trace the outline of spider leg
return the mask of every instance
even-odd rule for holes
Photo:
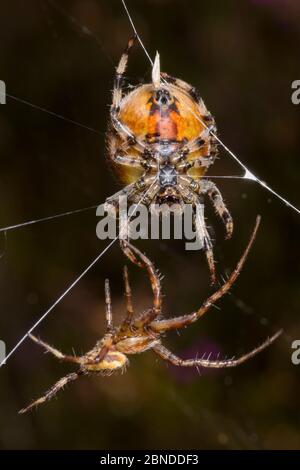
[[[269,346],[281,335],[282,331],[283,330],[279,330],[272,336],[262,343],[261,345],[245,354],[235,359],[221,360],[199,359],[190,359],[186,360],[182,359],[175,355],[162,345],[160,344],[153,347],[153,351],[157,354],[163,359],[167,361],[176,366],[190,367],[194,367],[201,366],[205,368],[224,368],[235,367],[245,362],[256,355]]]
[[[222,220],[226,228],[227,239],[231,238],[233,231],[233,222],[232,217],[225,204],[221,194],[214,182],[207,180],[201,182],[201,192],[203,193],[207,192],[208,195],[214,207],[216,212]]]
[[[29,336],[31,340],[35,342],[37,344],[42,347],[48,352],[49,352],[53,355],[60,360],[67,362],[78,363],[79,365],[82,361],[81,357],[76,356],[66,355],[61,352],[40,339],[31,334]]]
[[[178,170],[182,171],[186,171],[193,168],[208,168],[214,161],[214,157],[210,155],[206,156],[202,156],[198,158],[191,160],[186,160],[182,162],[177,166]]]
[[[136,39],[136,35],[129,39],[128,43],[121,57],[117,67],[114,81],[113,100],[113,104],[112,104],[114,108],[118,108],[122,99],[124,84],[124,76],[126,71],[129,54],[131,50],[134,45]]]
[[[103,208],[114,218],[119,211],[120,198],[124,197],[125,198],[130,201],[137,204],[144,204],[148,206],[151,202],[159,189],[159,185],[155,181],[157,177],[156,175],[147,175],[145,172],[138,180],[132,183],[113,195],[107,198]],[[129,230],[129,222],[128,217],[123,217],[125,218],[120,219],[119,238],[122,240],[128,238]]]
[[[108,333],[112,331],[113,330],[112,311],[111,297],[109,281],[107,278],[105,281],[105,301],[106,321],[106,325],[107,331]]]
[[[110,212],[110,204],[117,208],[119,201],[119,197],[127,197],[130,201],[135,194],[139,194],[145,192],[144,190],[155,180],[155,176],[151,177],[147,177],[145,172],[138,180],[128,185],[113,195],[108,197],[105,202],[105,210]]]
[[[125,321],[125,323],[130,324],[134,313],[132,301],[132,293],[130,285],[129,278],[128,270],[127,266],[124,266],[124,279],[125,289],[126,307],[127,313]]]
[[[19,415],[25,413],[29,411],[34,407],[41,405],[55,396],[57,392],[70,382],[76,380],[82,373],[80,370],[79,372],[71,373],[67,375],[59,380],[41,397],[34,401],[28,406],[24,408],[19,411]]]
[[[153,307],[143,316],[138,319],[144,324],[147,324],[156,318],[161,312],[162,299],[161,286],[159,276],[153,264],[150,259],[139,250],[126,240],[122,240],[122,249],[124,253],[133,263],[138,265],[138,266],[147,270],[153,294]]]
[[[226,228],[226,237],[227,239],[231,238],[233,231],[233,222],[232,217],[226,206],[222,196],[219,190],[216,185],[212,182],[208,180],[201,180],[201,182],[198,182],[193,178],[187,175],[181,175],[181,180],[196,193],[199,195],[203,195],[208,194],[209,197],[214,207],[216,212],[222,220]]]
[[[150,328],[156,332],[164,332],[173,329],[177,329],[182,328],[196,321],[209,310],[210,307],[224,295],[229,291],[231,287],[234,283],[239,275],[244,264],[255,239],[260,222],[260,218],[258,215],[255,226],[247,246],[236,267],[229,277],[227,281],[215,292],[208,298],[198,310],[190,314],[185,315],[167,320],[157,320],[151,323]]]
[[[145,144],[141,141],[135,138],[134,134],[131,131],[128,127],[119,120],[118,115],[118,110],[112,104],[111,111],[111,117],[112,123],[114,127],[120,136],[124,141],[129,142],[133,146],[139,147],[140,150],[144,150],[145,146]]]
[[[172,163],[178,163],[180,164],[176,167],[180,170],[187,170],[193,168],[205,167],[209,167],[214,162],[216,153],[216,147],[212,137],[210,135],[210,130],[214,130],[214,126],[210,126],[206,129],[204,129],[198,137],[184,144],[184,145],[181,149],[180,153],[171,158]],[[198,157],[199,158],[188,159],[189,155],[194,152],[198,152],[202,150],[204,154]]]
[[[112,161],[119,165],[129,166],[132,167],[144,169],[151,169],[149,168],[156,170],[158,165],[154,162],[145,159],[132,157],[129,155],[124,155],[120,153],[120,148],[116,153],[116,154],[111,157]]]
[[[117,67],[115,76],[113,94],[111,109],[111,117],[112,123],[114,127],[123,139],[125,141],[127,141],[140,147],[140,148],[144,148],[145,146],[142,142],[138,141],[128,127],[121,122],[118,118],[118,114],[120,109],[120,105],[123,97],[124,85],[124,76],[126,71],[129,53],[133,46],[136,38],[136,35],[130,38],[126,48],[121,57]]]
[[[136,182],[135,182],[126,186],[116,193],[111,196],[108,197],[105,202],[105,210],[108,211],[109,211],[109,205],[111,205],[116,206],[119,201],[119,198],[123,196],[126,197],[129,193],[134,191],[134,189]]]
[[[166,73],[162,73],[162,78],[169,83],[176,86],[187,93],[198,105],[200,113],[203,117],[203,121],[207,124],[214,126],[214,119],[211,114],[209,114],[205,105],[197,89],[191,85],[184,81],[176,78]]]
[[[211,239],[207,229],[206,224],[204,218],[203,209],[204,205],[200,203],[199,195],[194,192],[194,185],[192,191],[186,184],[186,178],[181,176],[180,177],[179,190],[183,198],[184,202],[195,205],[195,212],[193,216],[193,219],[196,230],[196,235],[203,247],[207,260],[208,265],[210,272],[211,278],[211,282],[213,285],[216,281],[216,277],[214,257],[213,252]],[[189,177],[188,181],[191,180],[198,188],[198,183],[193,179]]]
[[[160,188],[160,184],[156,181],[157,179],[157,175],[146,175],[140,178],[135,184],[133,195],[129,195],[129,199],[133,202],[139,204],[143,204],[149,206],[155,197]]]
[[[202,98],[198,90],[186,82],[180,79],[171,76],[166,73],[162,73],[162,79],[168,83],[177,87],[189,95],[197,104],[200,116],[198,117],[199,121],[203,124],[205,128],[199,137],[193,141],[189,143],[187,148],[188,152],[195,151],[199,149],[205,144],[207,144],[207,158],[211,158],[211,162],[212,164],[217,153],[218,142],[214,135],[217,131],[214,118],[208,111]],[[209,135],[211,137],[208,139]]]
[[[211,278],[211,283],[212,285],[216,283],[216,274],[214,256],[213,252],[213,248],[211,240],[204,218],[203,209],[203,205],[201,206],[197,203],[196,211],[194,215],[194,222],[196,229],[197,236],[199,237],[203,244],[203,248],[206,256]]]

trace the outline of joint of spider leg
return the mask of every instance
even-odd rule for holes
[[[148,171],[152,168],[156,168],[156,164],[155,166],[154,164],[149,162],[149,161],[143,159],[142,161],[141,159],[140,165],[147,171]]]
[[[143,177],[142,177],[137,181],[136,181],[135,185],[134,185],[137,190],[139,191],[144,189],[146,185],[145,181]]]
[[[214,162],[215,158],[210,154],[210,155],[202,157],[201,156],[201,160],[197,161],[194,162],[194,167],[196,168],[203,167],[207,167],[211,166]]]
[[[123,74],[121,73],[116,73],[114,83],[114,89],[119,89],[124,87],[125,85],[125,78]]]
[[[130,38],[124,52],[127,56],[128,54],[133,47],[137,39],[137,35],[135,32]]]
[[[200,186],[198,182],[193,179],[192,179],[189,186],[192,191],[197,192],[199,190]]]
[[[136,145],[137,144],[137,140],[135,136],[133,135],[129,135],[131,136],[127,136],[127,145],[130,147],[132,147]]]
[[[120,111],[120,106],[111,105],[111,114],[112,120],[114,124],[118,124],[117,114],[118,115]]]
[[[151,196],[145,195],[142,200],[142,202],[145,206],[149,207],[152,201],[152,200]]]
[[[186,160],[185,159],[189,153],[189,150],[187,149],[182,149],[177,153],[173,155],[170,155],[170,160],[172,164],[178,164],[184,160]],[[190,162],[186,162],[186,165],[190,165],[192,163]]]
[[[208,137],[211,138],[211,134],[213,133],[214,135],[216,131],[216,128],[214,124],[210,124],[212,125],[207,125],[205,130],[203,131],[203,135],[208,138]]]
[[[202,137],[198,137],[200,138],[197,138],[195,142],[195,146],[200,147],[201,147],[206,143],[205,139],[202,138]]]
[[[202,99],[200,95],[200,94],[196,88],[192,87],[191,87],[189,91],[189,94],[194,101],[198,103],[202,101]]]
[[[214,120],[212,115],[210,114],[206,114],[208,115],[203,116],[203,120],[207,123],[212,121]],[[212,127],[216,127],[214,126],[209,126]]]

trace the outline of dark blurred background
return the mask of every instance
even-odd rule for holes
[[[285,328],[284,336],[259,356],[238,368],[211,373],[175,369],[158,360],[152,352],[132,357],[128,373],[107,378],[84,378],[71,385],[55,399],[28,415],[18,416],[19,409],[42,394],[59,378],[73,369],[60,363],[27,340],[0,371],[0,445],[3,449],[182,448],[213,449],[257,449],[300,448],[299,368],[291,363],[291,342],[300,337],[299,304],[299,255],[300,217],[255,183],[244,180],[217,180],[234,218],[235,232],[232,241],[224,241],[224,228],[207,204],[207,216],[215,232],[219,279],[234,267],[246,244],[257,214],[262,214],[262,223],[256,242],[240,277],[230,293],[200,321],[183,332],[170,334],[164,343],[183,358],[218,351],[224,356],[241,354],[256,346],[279,327]],[[93,129],[86,129],[8,97],[6,106],[0,106],[0,226],[5,226],[99,203],[120,188],[106,166],[104,137],[110,101],[114,68],[132,31],[120,1],[91,0],[57,1],[1,1],[0,79],[6,82],[8,94],[49,110]],[[152,57],[160,50],[163,70],[188,81],[199,89],[209,109],[215,116],[221,138],[255,174],[299,207],[300,106],[291,103],[291,82],[299,78],[300,4],[294,0],[259,0],[200,2],[196,0],[127,0],[133,19]],[[98,240],[95,233],[97,221],[94,210],[8,232],[0,237],[0,336],[10,350],[24,333],[107,244]],[[119,321],[124,313],[122,275],[123,257],[117,243],[52,312],[36,331],[41,337],[63,351],[81,353],[91,348],[104,331],[104,278],[111,279],[115,320]],[[208,272],[204,255],[200,252],[185,252],[183,241],[138,241],[137,245],[143,248],[164,274],[164,311],[166,315],[181,315],[198,307],[210,292]],[[130,265],[136,311],[146,308],[152,300],[147,277]],[[144,54],[137,46],[129,62],[128,77],[130,84],[150,80],[150,66]],[[242,169],[220,148],[220,160],[209,170],[212,175],[242,175]]]

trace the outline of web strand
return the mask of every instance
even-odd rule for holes
[[[100,205],[98,204],[94,205],[83,208],[67,211],[62,213],[44,217],[12,225],[5,227],[0,228],[0,233],[9,231],[13,230],[27,226],[36,224],[41,222],[54,220],[58,218],[61,218],[66,216],[80,213],[95,209]]]
[[[65,121],[85,129],[102,136],[104,135],[104,132],[102,132],[86,125],[66,117],[55,112],[49,110],[38,105],[32,103],[26,100],[20,98],[16,96],[6,93],[0,91],[0,95],[11,99],[28,106],[32,108],[43,112],[47,114]]]
[[[97,35],[90,30],[87,26],[82,24],[73,16],[66,10],[63,7],[53,0],[47,0],[47,2],[72,24],[72,25],[82,33],[87,36],[88,36],[94,40],[102,51],[104,55],[112,66],[114,67],[114,63],[111,56],[108,53],[102,42]]]
[[[88,266],[69,286],[61,295],[42,315],[33,325],[22,337],[2,361],[0,364],[0,368],[5,364],[6,364],[8,359],[14,354],[23,343],[26,339],[46,318],[50,313],[64,298],[79,282],[91,269],[115,243],[119,239],[120,235],[116,236]],[[129,218],[129,223],[145,197],[155,184],[157,179],[155,179],[148,189],[143,195],[140,199],[137,204],[134,208],[133,212]]]

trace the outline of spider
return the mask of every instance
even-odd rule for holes
[[[108,160],[121,183],[125,185],[124,189],[107,199],[107,206],[112,203],[115,207],[120,194],[126,196],[131,202],[136,203],[141,200],[147,207],[151,204],[178,203],[182,208],[184,204],[192,204],[193,210],[197,206],[202,208],[205,194],[209,197],[217,214],[221,217],[226,228],[226,238],[230,238],[233,231],[233,220],[216,185],[210,180],[202,178],[217,156],[217,142],[211,132],[215,135],[216,128],[214,119],[207,109],[197,90],[187,83],[160,71],[160,59],[157,53],[152,70],[152,83],[139,85],[126,94],[124,76],[127,65],[129,53],[135,41],[134,36],[129,41],[116,69],[109,125],[107,135]],[[199,217],[194,210],[193,220],[197,235],[205,251],[213,284],[216,280],[212,242],[204,220],[204,216]]]
[[[31,334],[30,338],[61,361],[70,362],[79,366],[78,371],[70,373],[59,380],[41,397],[19,412],[24,413],[54,397],[59,390],[69,383],[84,375],[109,375],[116,371],[124,371],[129,362],[127,355],[140,353],[151,349],[162,359],[176,366],[214,368],[225,368],[237,366],[254,356],[275,341],[282,331],[277,332],[258,347],[236,359],[214,360],[199,358],[186,360],[179,358],[167,349],[161,342],[161,336],[168,331],[185,327],[195,322],[207,312],[213,304],[229,291],[240,272],[255,238],[259,223],[258,218],[249,242],[238,264],[226,282],[205,301],[199,309],[192,313],[178,317],[167,319],[161,317],[162,298],[160,278],[152,262],[140,251],[128,242],[124,240],[124,247],[125,253],[130,260],[147,270],[153,294],[153,306],[135,318],[133,307],[127,267],[124,268],[125,293],[127,309],[127,313],[121,325],[116,328],[113,324],[109,281],[105,280],[106,326],[106,333],[91,350],[82,356],[68,356]]]

